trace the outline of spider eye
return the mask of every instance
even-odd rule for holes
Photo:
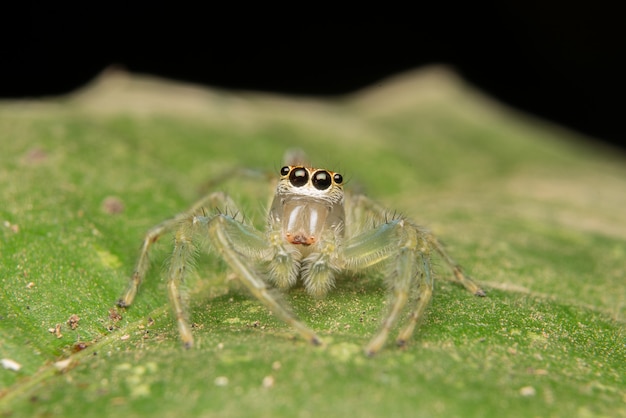
[[[317,171],[313,176],[313,185],[319,190],[324,190],[330,187],[330,186],[332,182],[330,174],[326,171]]]
[[[291,184],[296,187],[301,187],[308,183],[309,176],[307,170],[303,168],[295,168],[290,172],[289,179]]]
[[[290,171],[290,167],[288,166],[284,166],[280,169],[280,173],[282,176],[286,176],[288,175]]]
[[[341,174],[337,173],[335,175],[334,173],[333,180],[334,180],[336,184],[341,184],[343,182],[343,178]]]

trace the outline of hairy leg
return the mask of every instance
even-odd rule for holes
[[[410,338],[423,315],[432,297],[433,289],[433,277],[431,261],[431,255],[434,251],[439,254],[452,271],[456,280],[476,296],[485,296],[485,292],[470,278],[464,274],[460,266],[449,256],[435,236],[429,231],[403,218],[391,214],[379,205],[364,196],[359,195],[351,197],[347,210],[352,233],[359,231],[357,235],[351,237],[344,246],[344,257],[345,267],[352,270],[357,270],[384,263],[387,267],[387,284],[390,290],[390,299],[389,308],[379,330],[365,348],[366,354],[372,355],[379,351],[386,341],[391,330],[400,319],[406,307],[410,306],[407,322],[400,331],[397,338],[398,345],[403,346]]]
[[[195,218],[206,225],[211,243],[229,266],[237,275],[241,281],[254,296],[267,307],[279,318],[293,328],[306,340],[315,345],[320,345],[321,341],[318,336],[296,317],[285,304],[281,302],[276,293],[271,291],[263,277],[247,260],[264,258],[274,253],[272,249],[268,244],[266,235],[226,215],[221,214],[210,218]]]
[[[131,305],[146,274],[150,265],[150,261],[149,256],[152,245],[156,242],[164,235],[175,231],[179,226],[183,222],[194,214],[199,212],[206,207],[212,209],[218,207],[225,211],[229,212],[236,211],[235,206],[231,199],[223,193],[219,192],[210,194],[197,202],[187,211],[161,223],[150,229],[144,237],[140,253],[127,287],[125,291],[116,303],[121,307],[127,307]]]

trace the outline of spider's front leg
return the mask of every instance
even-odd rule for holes
[[[221,192],[211,193],[194,204],[189,210],[163,222],[150,229],[144,237],[142,247],[132,275],[129,281],[127,288],[121,297],[116,301],[118,306],[124,308],[130,306],[134,300],[139,288],[149,269],[150,263],[150,252],[152,247],[162,236],[173,232],[190,219],[190,217],[199,212],[205,207],[210,208],[220,207],[231,213],[235,213],[235,204],[227,195]]]
[[[169,298],[174,311],[183,344],[187,347],[194,345],[190,327],[186,318],[185,302],[178,288],[183,279],[187,268],[190,263],[194,253],[193,235],[197,229],[195,219],[196,214],[205,212],[205,208],[220,207],[230,213],[236,213],[236,207],[233,201],[225,193],[217,192],[208,195],[194,204],[189,210],[169,219],[150,229],[144,238],[142,247],[132,275],[126,290],[117,302],[118,307],[127,308],[132,304],[142,282],[150,267],[150,252],[153,245],[164,235],[174,232],[174,251],[170,261],[169,278],[167,286]]]
[[[399,320],[409,302],[412,301],[406,324],[400,331],[396,341],[399,346],[404,346],[413,333],[416,326],[423,315],[433,294],[433,278],[431,255],[433,251],[439,253],[454,273],[456,280],[477,296],[485,296],[485,292],[470,278],[464,274],[459,265],[454,262],[431,232],[401,217],[395,217],[388,221],[386,211],[375,203],[363,196],[354,196],[351,201],[350,214],[352,223],[363,225],[371,221],[380,224],[347,240],[344,250],[344,260],[348,269],[357,270],[380,264],[387,266],[386,279],[391,297],[388,313],[384,318],[378,333],[372,338],[365,349],[366,355],[373,355],[379,351],[387,340],[389,332]]]
[[[283,244],[268,238],[267,235],[224,214],[219,214],[212,217],[196,217],[196,222],[206,225],[211,243],[251,293],[279,318],[292,327],[306,340],[315,345],[321,345],[321,340],[315,333],[299,320],[290,311],[277,297],[276,293],[272,292],[260,273],[248,260],[257,260],[270,263],[270,270],[275,274],[284,274],[282,280],[290,283],[294,281],[299,261],[293,254],[284,251]]]
[[[411,298],[415,301],[409,316],[408,322],[400,332],[397,341],[398,345],[404,345],[410,337],[432,296],[433,286],[429,250],[422,245],[422,239],[414,225],[403,219],[394,219],[352,238],[346,243],[344,254],[347,269],[358,270],[383,263],[387,267],[386,280],[391,296],[389,308],[377,334],[373,337],[365,348],[365,353],[370,356],[376,354],[382,347],[386,341],[389,333],[400,318]]]
[[[188,266],[192,264],[195,253],[194,236],[208,233],[211,243],[254,296],[267,306],[274,314],[293,327],[307,340],[315,344],[320,344],[320,339],[291,313],[268,288],[261,275],[253,267],[254,263],[265,258],[271,258],[271,254],[283,254],[282,258],[274,256],[272,264],[277,271],[273,272],[279,277],[282,270],[286,276],[284,280],[291,282],[298,267],[298,260],[289,253],[284,254],[278,241],[269,243],[264,234],[228,215],[230,213],[238,213],[236,205],[225,193],[218,192],[211,194],[194,204],[191,209],[150,229],[144,239],[139,258],[126,290],[117,303],[119,307],[127,307],[131,305],[149,268],[149,257],[152,246],[159,238],[168,233],[174,233],[174,249],[169,262],[167,287],[169,296],[183,345],[188,348],[193,347],[193,337],[187,316],[186,303],[179,289],[185,278]],[[223,213],[206,215],[217,207],[222,208]],[[277,264],[275,260],[282,260],[282,264]]]

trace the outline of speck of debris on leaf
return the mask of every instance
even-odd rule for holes
[[[15,361],[11,359],[4,358],[0,360],[0,362],[3,368],[9,370],[17,372],[21,369],[22,365]]]
[[[85,342],[76,342],[72,347],[72,351],[75,353],[81,351],[85,349],[89,346],[89,344]]]
[[[48,158],[48,154],[43,148],[35,147],[26,152],[22,158],[23,163],[30,165],[36,165],[45,162]]]
[[[12,224],[8,221],[4,221],[3,225],[14,233],[18,233],[19,231],[19,226],[16,224]]]
[[[67,323],[70,327],[73,330],[77,329],[79,324],[80,318],[78,315],[74,314],[72,314],[68,320]]]
[[[109,319],[114,320],[112,321],[116,322],[122,319],[122,317],[114,308],[110,308],[112,309],[109,309]]]
[[[274,386],[275,382],[275,380],[273,376],[269,375],[267,376],[265,376],[262,381],[262,385],[263,387],[268,389]]]
[[[67,359],[55,362],[54,364],[55,368],[60,371],[64,371],[67,370],[71,363],[71,358],[67,358]]]
[[[63,334],[61,332],[61,324],[56,324],[54,328],[49,328],[48,331],[49,332],[53,334],[58,338],[62,338],[63,336]]]
[[[102,209],[105,213],[110,214],[118,214],[123,212],[125,208],[123,201],[119,198],[114,196],[108,196],[103,200],[102,205]]]

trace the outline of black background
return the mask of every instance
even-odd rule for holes
[[[626,15],[610,2],[545,2],[513,1],[486,3],[412,3],[404,9],[377,3],[367,7],[360,3],[357,10],[344,10],[312,4],[270,9],[245,5],[219,6],[208,4],[201,8],[190,8],[181,3],[132,5],[107,4],[59,8],[53,1],[38,5],[32,4],[0,12],[0,31],[3,58],[0,64],[0,98],[34,97],[66,93],[84,85],[109,66],[117,65],[133,72],[147,73],[219,87],[272,91],[289,94],[332,95],[347,93],[374,83],[387,76],[433,63],[445,63],[452,66],[468,81],[510,105],[625,149],[626,128],[624,99],[625,95]]]

